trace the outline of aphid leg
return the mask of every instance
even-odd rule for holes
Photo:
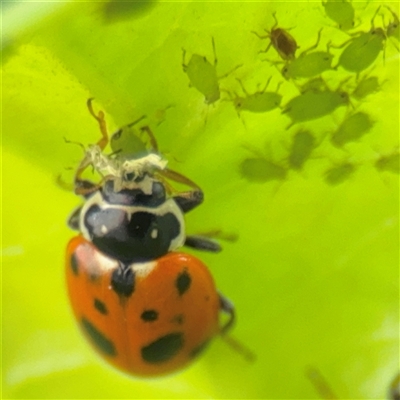
[[[90,159],[86,155],[78,167],[78,168],[75,174],[74,181],[75,189],[75,193],[79,195],[88,196],[99,188],[102,184],[95,184],[87,180],[81,178],[82,174],[91,163]],[[101,152],[107,146],[109,139],[105,120],[103,111],[99,111],[97,115],[94,111],[92,104],[93,98],[89,98],[87,101],[87,106],[90,113],[98,122],[99,126],[102,136],[100,140],[95,144],[100,148]]]
[[[98,122],[99,126],[102,136],[100,140],[97,143],[101,150],[104,150],[107,145],[109,141],[109,139],[107,129],[103,111],[99,111],[97,115],[96,114],[93,109],[92,103],[93,99],[94,98],[89,98],[87,101],[87,106],[90,113]]]
[[[148,136],[150,141],[151,146],[153,151],[158,152],[158,144],[156,139],[152,131],[149,126],[145,126],[140,128],[141,131],[147,133]]]
[[[267,29],[263,29],[267,32],[267,35],[261,35],[257,32],[256,31],[252,31],[250,32],[254,34],[260,39],[265,39],[270,37],[270,34],[268,30]],[[261,51],[263,52],[267,52],[269,49],[271,45],[271,43],[270,43],[265,51]]]
[[[217,253],[221,251],[222,249],[220,245],[212,240],[199,235],[188,235],[186,237],[184,245],[191,248],[198,250],[211,252],[213,253]]]
[[[242,90],[246,96],[249,96],[249,94],[244,86],[242,82],[239,78],[236,78],[236,79],[240,85],[242,89]]]
[[[80,214],[82,207],[82,205],[74,209],[70,216],[69,217],[67,223],[70,229],[75,230],[79,230],[79,222]]]
[[[216,68],[218,61],[216,52],[215,41],[213,36],[212,39],[212,43],[214,58],[214,67]]]
[[[305,373],[307,377],[313,385],[319,394],[322,399],[327,400],[337,400],[339,399],[332,390],[324,378],[316,368],[310,367],[306,369]]]
[[[78,142],[71,141],[67,139],[64,136],[63,140],[64,138],[65,143],[69,144],[73,144],[77,145],[81,147],[84,153],[85,153],[86,150],[85,149],[84,145],[82,143]]]
[[[182,50],[182,65],[181,63],[184,72],[186,72],[187,68],[187,64],[185,64],[185,61],[186,51],[183,47]]]
[[[61,188],[69,192],[74,190],[74,185],[63,180],[61,174],[58,174],[56,177],[56,184]],[[65,168],[70,170],[73,168]]]
[[[375,29],[375,19],[378,14],[379,11],[381,7],[381,5],[379,5],[379,6],[375,12],[371,20],[371,31]]]
[[[239,341],[232,337],[226,333],[231,329],[235,322],[235,310],[234,306],[230,300],[229,300],[221,294],[219,294],[220,304],[220,308],[222,312],[228,314],[228,320],[220,329],[221,338],[234,350],[242,355],[246,360],[250,362],[254,362],[256,358],[255,354],[243,344]]]

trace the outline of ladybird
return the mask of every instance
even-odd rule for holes
[[[86,240],[90,241],[103,253],[124,262],[146,261],[158,258],[185,245],[199,249],[216,252],[220,250],[219,245],[213,241],[204,237],[192,237],[185,234],[184,214],[202,203],[204,195],[201,189],[193,182],[179,173],[166,168],[167,162],[155,150],[137,154],[127,153],[106,155],[103,151],[109,140],[103,112],[95,113],[92,106],[92,98],[87,103],[90,112],[98,122],[102,135],[101,139],[94,145],[88,147],[75,175],[75,193],[84,196],[85,202],[72,213],[68,223],[71,228],[80,232]],[[82,178],[82,174],[91,165],[103,178],[98,184]],[[193,190],[173,193],[166,179],[174,180],[189,187]],[[152,144],[157,148],[154,136],[148,127],[143,127],[143,131],[148,133]]]
[[[75,317],[83,333],[94,348],[110,363],[119,369],[130,374],[141,376],[155,376],[170,373],[185,367],[195,359],[205,348],[212,338],[229,330],[234,321],[234,309],[230,302],[224,298],[217,292],[214,281],[207,267],[197,258],[191,255],[179,252],[170,252],[159,258],[144,262],[126,262],[105,255],[91,242],[80,235],[72,238],[67,247],[66,256],[66,276],[69,296]],[[220,312],[226,312],[229,316],[224,324],[220,323]]]

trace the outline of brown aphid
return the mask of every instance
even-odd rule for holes
[[[268,52],[271,46],[275,48],[275,49],[283,60],[291,60],[295,58],[295,53],[298,47],[296,41],[293,36],[289,34],[287,30],[278,27],[278,22],[276,16],[276,11],[271,15],[273,15],[275,22],[271,30],[264,29],[266,33],[267,31],[267,35],[260,35],[256,32],[252,31],[260,38],[263,39],[267,38],[270,39],[270,43],[264,52]]]

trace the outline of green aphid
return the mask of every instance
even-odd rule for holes
[[[383,49],[386,38],[385,32],[380,28],[376,28],[369,32],[362,33],[358,36],[354,38],[344,50],[340,56],[338,64],[348,71],[358,73],[366,69],[373,64]]]
[[[256,182],[263,183],[275,180],[285,180],[288,170],[262,157],[253,157],[244,159],[240,166],[240,171],[243,177],[252,182]]]
[[[320,76],[319,76],[306,81],[305,83],[301,85],[297,85],[298,88],[301,93],[304,93],[310,91],[320,91],[329,90],[329,88],[326,83],[324,79]]]
[[[380,8],[378,8],[371,21],[371,31],[358,33],[351,39],[343,44],[339,48],[348,43],[348,44],[341,54],[339,58],[338,64],[348,71],[352,72],[359,73],[371,66],[373,63],[384,49],[386,38],[386,32],[381,28],[374,28],[374,20]]]
[[[392,172],[398,174],[400,173],[400,155],[398,150],[397,148],[397,152],[384,156],[382,156],[375,162],[375,166],[378,171],[383,172]]]
[[[345,31],[353,28],[354,26],[355,11],[351,3],[345,0],[327,0],[326,3],[322,2],[322,6],[325,8],[325,12],[328,17],[335,22],[336,22],[339,28]]]
[[[332,134],[331,138],[331,142],[334,146],[338,147],[342,147],[348,143],[353,142],[359,140],[363,136],[370,131],[374,123],[370,118],[369,115],[363,112],[358,112],[345,118],[345,119],[336,131]]]
[[[120,157],[129,156],[147,151],[147,145],[140,136],[140,134],[137,129],[134,128],[134,124],[135,125],[145,118],[143,115],[142,117],[128,125],[121,128],[111,136],[110,141],[110,146],[113,152]]]
[[[393,17],[393,21],[389,23],[389,24],[386,28],[386,34],[388,37],[392,37],[400,41],[400,32],[399,27],[400,23],[398,15],[391,9],[387,6],[385,6],[390,12],[391,13]]]
[[[286,79],[309,78],[316,76],[327,70],[332,69],[332,65],[333,55],[327,52],[321,51],[317,51],[307,54],[301,55],[283,67],[282,74]]]
[[[292,141],[288,158],[288,162],[291,169],[297,170],[301,170],[306,162],[309,158],[312,152],[316,147],[318,145],[315,137],[308,131],[301,130],[295,134]]]
[[[287,79],[311,78],[320,74],[327,70],[332,69],[332,65],[333,55],[329,51],[329,44],[326,51],[315,51],[310,53],[310,51],[316,48],[319,44],[322,28],[319,32],[316,44],[301,53],[298,57],[287,62],[281,71],[283,76]]]
[[[347,162],[340,165],[335,166],[327,170],[324,175],[324,179],[327,184],[334,186],[342,183],[348,179],[352,175],[353,175],[356,170],[356,166],[354,164]]]
[[[212,43],[214,55],[214,63],[212,64],[208,61],[206,57],[194,53],[187,64],[185,64],[185,59],[186,51],[183,50],[182,66],[189,79],[191,85],[204,95],[206,104],[212,104],[220,99],[220,93],[219,80],[227,76],[241,65],[236,66],[233,70],[218,78],[216,69],[217,61],[214,38],[212,38]]]
[[[371,77],[365,78],[365,77],[359,81],[356,87],[351,94],[351,96],[358,100],[362,100],[369,96],[370,95],[379,91],[381,86],[378,81],[378,77],[372,76]]]
[[[389,391],[388,395],[390,400],[400,400],[400,373],[398,373],[393,380],[390,385]]]
[[[277,93],[280,83],[275,92],[266,92],[267,87],[271,79],[271,77],[267,82],[266,86],[261,90],[251,94],[248,93],[241,81],[237,79],[242,89],[246,96],[242,97],[235,94],[235,96],[232,100],[235,108],[238,112],[245,111],[256,113],[262,113],[270,111],[275,109],[279,107],[282,99],[281,95]]]
[[[287,114],[291,118],[292,122],[287,128],[287,129],[296,123],[313,120],[317,119],[330,114],[339,107],[349,104],[349,98],[347,93],[339,91],[323,90],[310,90],[295,97],[289,101],[282,112]]]

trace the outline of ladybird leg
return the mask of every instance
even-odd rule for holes
[[[321,397],[322,398],[326,400],[335,400],[340,399],[334,393],[324,378],[321,374],[317,369],[313,367],[310,367],[306,369],[306,375],[307,377],[313,385]]]
[[[175,201],[184,213],[186,213],[190,211],[194,208],[198,206],[203,202],[204,198],[203,192],[200,190],[192,190],[194,191],[181,192],[173,196],[173,197]]]
[[[200,187],[195,183],[188,178],[175,171],[165,168],[167,169],[161,170],[163,171],[158,171],[158,173],[166,178],[174,181],[188,186],[201,191]]]
[[[220,252],[222,249],[220,245],[212,240],[208,239],[208,238],[196,235],[190,235],[186,237],[184,245],[188,247],[190,247],[197,250],[207,251],[215,253]]]
[[[238,239],[238,234],[230,232],[225,232],[220,229],[214,229],[205,232],[197,233],[198,236],[202,236],[208,238],[219,239],[230,242],[236,242]]]
[[[231,336],[230,337],[227,333],[232,327],[235,322],[236,317],[235,314],[235,309],[233,303],[225,297],[219,293],[220,305],[221,310],[229,315],[229,319],[220,329],[221,338],[234,350],[241,354],[247,361],[252,362],[256,361],[256,357],[254,353],[242,343]]]
[[[71,228],[73,230],[79,230],[79,222],[80,214],[82,207],[82,205],[74,209],[70,216],[69,217],[67,223],[70,229]]]
[[[82,179],[78,176],[76,176],[75,181],[75,194],[80,195],[81,195],[87,198],[88,197],[102,186],[102,181],[98,184],[96,184],[90,181]]]
[[[220,308],[224,313],[228,314],[228,321],[221,327],[220,332],[223,336],[225,334],[231,329],[235,322],[235,308],[232,302],[224,296],[220,294],[219,293],[220,304]]]

